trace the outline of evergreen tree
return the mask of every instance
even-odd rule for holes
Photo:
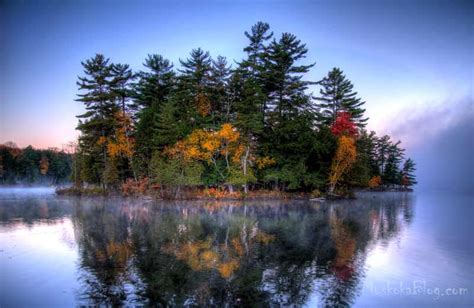
[[[305,58],[308,49],[292,34],[284,33],[279,40],[274,39],[270,44],[264,62],[266,67],[264,75],[268,101],[266,114],[264,115],[265,121],[264,132],[260,141],[263,152],[276,159],[277,163],[266,177],[279,187],[293,189],[301,188],[304,184],[304,175],[307,171],[308,159],[308,150],[314,146],[314,114],[311,109],[311,103],[310,96],[305,93],[310,82],[304,81],[303,76],[314,65],[296,65],[297,61]]]
[[[279,40],[273,40],[268,49],[268,55],[265,59],[265,64],[267,68],[265,73],[267,88],[269,96],[268,98],[270,107],[272,111],[276,112],[278,117],[282,118],[284,114],[294,114],[304,109],[309,109],[310,105],[310,98],[305,92],[311,83],[307,81],[302,80],[303,74],[307,73],[314,64],[306,65],[296,65],[297,61],[305,58],[308,51],[305,44],[303,44],[293,34],[283,33]]]
[[[388,151],[388,155],[385,168],[382,177],[383,183],[386,185],[400,185],[401,181],[399,166],[404,154],[404,150],[399,147],[400,141],[396,142],[398,143],[393,143],[389,145]]]
[[[375,154],[376,158],[375,158],[377,166],[378,166],[378,174],[375,175],[383,175],[385,170],[385,167],[388,157],[390,145],[391,145],[390,136],[386,135],[383,135],[385,136],[376,139],[375,142]]]
[[[181,74],[179,77],[178,92],[175,98],[179,105],[181,117],[185,119],[187,123],[190,127],[210,127],[215,126],[214,112],[213,108],[218,104],[211,101],[212,97],[212,60],[208,52],[204,51],[200,48],[192,50],[188,59],[180,61],[182,68],[178,70]]]
[[[409,187],[417,184],[417,182],[414,173],[416,170],[416,165],[414,161],[409,158],[404,162],[402,170],[402,180],[401,184],[406,187]]]
[[[147,71],[140,71],[138,74],[138,81],[134,86],[134,101],[132,106],[134,110],[140,110],[147,107],[151,107],[153,103],[159,104],[167,98],[173,90],[175,86],[175,73],[173,70],[173,64],[162,56],[154,54],[148,56],[145,60],[144,66],[149,70]]]
[[[128,64],[112,64],[111,67],[111,71],[112,79],[110,83],[111,90],[113,95],[114,95],[118,105],[124,113],[129,113],[129,101],[133,94],[131,82],[135,77],[130,68]]]
[[[216,122],[215,124],[219,124],[223,122],[230,122],[232,118],[233,107],[229,91],[229,84],[231,72],[231,68],[228,64],[226,58],[218,55],[217,60],[212,61],[211,79],[211,83],[210,85],[212,89],[211,98],[211,102],[215,104],[211,107],[211,111]]]
[[[243,49],[247,54],[247,58],[240,62],[236,72],[245,84],[245,88],[248,89],[245,93],[249,93],[254,92],[256,97],[252,98],[247,97],[243,97],[239,100],[259,107],[260,118],[263,126],[264,122],[264,116],[267,109],[268,92],[266,88],[266,81],[265,73],[267,68],[266,64],[268,55],[268,42],[273,36],[273,32],[270,32],[270,27],[268,23],[260,22],[253,25],[250,32],[245,31],[245,36],[250,40],[249,45]],[[244,109],[253,110],[256,108],[250,106]]]
[[[361,107],[366,103],[357,97],[357,92],[353,92],[353,84],[350,82],[339,68],[333,68],[324,79],[319,82],[322,87],[320,91],[321,96],[315,99],[320,101],[317,107],[321,108],[322,117],[321,118],[322,122],[329,125],[333,123],[335,120],[339,111],[346,111],[351,113],[353,121],[360,127],[365,127],[368,118],[364,118],[365,109]]]
[[[174,71],[171,62],[160,55],[148,55],[144,65],[149,71],[142,71],[138,74],[139,80],[134,86],[135,96],[133,107],[135,110],[139,110],[137,114],[137,128],[135,133],[136,145],[135,165],[137,166],[139,174],[144,175],[148,174],[148,163],[151,159],[154,151],[160,149],[165,145],[156,140],[160,138],[158,130],[158,124],[161,110],[169,100],[176,88],[176,75]]]
[[[85,77],[79,77],[79,101],[85,104],[86,112],[79,116],[79,148],[75,156],[75,181],[107,185],[116,187],[127,178],[148,176],[155,182],[178,187],[192,185],[226,185],[231,189],[232,185],[242,185],[247,193],[249,183],[255,183],[255,187],[307,191],[326,188],[328,180],[332,177],[332,189],[336,184],[346,187],[368,185],[369,181],[380,184],[382,180],[385,185],[413,185],[414,162],[406,160],[403,170],[398,169],[404,155],[399,142],[393,143],[388,136],[379,137],[365,131],[364,103],[353,90],[353,86],[340,69],[334,67],[321,82],[321,94],[316,104],[307,90],[312,83],[304,78],[314,64],[302,64],[308,53],[306,46],[294,35],[286,33],[275,39],[268,23],[258,22],[245,34],[249,41],[244,59],[233,69],[224,57],[218,56],[215,60],[200,48],[192,50],[188,58],[180,61],[181,66],[176,74],[170,61],[159,55],[148,55],[144,65],[146,69],[135,76],[127,64],[112,64],[101,54],[83,62]],[[44,174],[38,178],[50,177],[67,169],[61,160],[55,161],[54,154],[42,151],[38,159],[33,160],[35,166],[23,168]],[[4,181],[12,177],[7,161],[20,165],[12,155],[0,153],[0,178]],[[350,165],[337,138],[349,133]],[[346,167],[333,166],[334,161],[346,162]],[[23,159],[21,166],[26,166],[29,160]],[[229,151],[235,151],[230,160]]]
[[[259,146],[258,139],[262,138],[268,96],[265,90],[265,80],[264,73],[266,69],[265,64],[265,60],[268,55],[267,51],[269,47],[265,44],[271,39],[273,35],[268,24],[263,22],[259,22],[252,26],[250,33],[245,31],[245,35],[249,40],[249,45],[243,49],[247,53],[247,58],[241,61],[236,69],[233,73],[230,83],[230,99],[234,104],[236,113],[235,122],[245,139],[248,146]]]
[[[112,66],[106,58],[101,54],[97,54],[96,56],[82,63],[86,77],[80,77],[77,83],[80,91],[85,91],[85,93],[79,93],[77,101],[84,103],[86,111],[84,114],[78,116],[79,122],[77,129],[81,131],[81,135],[79,138],[79,144],[80,150],[85,158],[83,161],[83,171],[88,174],[87,179],[96,183],[100,182],[107,160],[107,150],[106,139],[114,132],[114,115],[118,108],[115,101],[115,94],[111,87],[111,80],[113,79]]]
[[[236,115],[235,120],[236,125],[248,141],[255,141],[261,134],[263,130],[263,121],[262,102],[266,96],[262,93],[262,89],[255,78],[244,78],[241,71],[236,71],[233,75],[230,84],[230,98],[234,106]]]
[[[347,177],[349,183],[353,186],[366,187],[370,179],[374,176],[378,175],[379,171],[378,166],[376,160],[376,151],[375,153],[376,139],[375,132],[371,132],[369,133],[365,130],[361,130],[359,137],[356,141],[357,155],[356,161],[353,166]]]
[[[20,178],[29,183],[33,183],[39,178],[40,174],[40,169],[39,162],[41,158],[41,154],[33,149],[32,146],[27,146],[22,152],[18,159],[18,163],[19,171]]]

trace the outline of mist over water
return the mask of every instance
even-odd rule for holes
[[[473,227],[470,220],[473,216],[472,196],[460,194],[427,193],[364,193],[356,200],[320,203],[296,201],[234,202],[160,202],[118,198],[88,198],[56,197],[50,189],[15,189],[0,189],[0,307],[30,306],[119,305],[148,305],[170,304],[179,305],[298,305],[351,305],[363,307],[388,303],[392,306],[423,305],[472,305],[474,301]]]
[[[394,126],[388,131],[396,140],[400,139],[407,148],[406,156],[413,158],[418,166],[416,174],[418,183],[415,190],[433,192],[440,191],[470,193],[474,193],[474,178],[472,174],[474,170],[474,139],[473,135],[474,129],[474,102],[472,96],[457,100],[449,100],[441,102],[432,102],[430,107],[411,110],[404,110],[393,118]]]

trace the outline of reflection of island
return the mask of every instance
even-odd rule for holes
[[[136,301],[156,305],[221,305],[225,303],[240,305],[266,305],[305,304],[311,296],[316,296],[323,305],[350,304],[358,294],[364,274],[365,257],[370,247],[396,237],[413,216],[410,195],[386,195],[375,198],[364,197],[359,200],[317,205],[302,202],[285,204],[195,203],[158,204],[120,201],[83,201],[75,206],[73,220],[81,257],[80,270],[83,287],[80,300],[87,304],[132,304]]]

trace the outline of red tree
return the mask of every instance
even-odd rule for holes
[[[342,112],[338,112],[337,118],[331,126],[331,131],[334,135],[338,137],[342,135],[353,137],[353,138],[357,136],[358,132],[355,123],[352,121],[350,112],[343,111]]]

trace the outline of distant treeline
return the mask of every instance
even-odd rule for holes
[[[34,148],[30,146],[23,149],[18,148],[13,142],[8,142],[4,144],[0,144],[0,184],[52,184],[54,185],[69,182],[71,174],[72,156],[64,152],[54,148],[43,150]]]
[[[126,182],[146,183],[171,190],[177,195],[182,187],[211,187],[233,192],[236,187],[246,192],[250,189],[269,189],[283,191],[326,191],[333,193],[353,187],[408,186],[415,184],[413,160],[404,160],[404,151],[398,142],[391,141],[389,136],[377,137],[375,133],[366,131],[365,103],[353,89],[353,85],[339,68],[334,68],[321,81],[307,81],[303,78],[315,64],[299,64],[309,50],[294,34],[284,33],[276,39],[268,24],[259,22],[246,33],[248,45],[243,49],[247,56],[232,66],[222,55],[212,59],[209,53],[199,48],[192,50],[188,58],[180,61],[180,67],[176,70],[172,63],[161,55],[152,54],[145,59],[143,71],[133,72],[127,64],[113,63],[100,53],[83,62],[84,74],[77,82],[79,88],[78,101],[84,104],[86,112],[78,116],[80,135],[78,144],[76,173],[74,177],[78,186],[85,183],[118,188]],[[309,85],[320,86],[320,94],[316,96],[309,92]]]

